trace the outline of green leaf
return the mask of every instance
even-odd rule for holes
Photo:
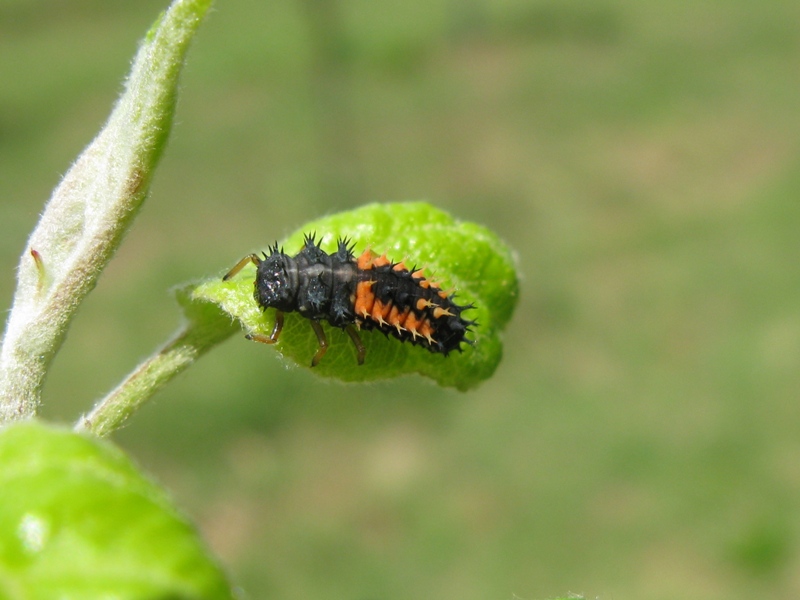
[[[95,438],[30,421],[10,426],[0,432],[0,598],[36,600],[59,598],[79,599],[100,598],[218,599],[233,598],[226,579],[209,555],[194,530],[172,505],[164,492],[141,474],[126,456],[115,447]]]
[[[316,233],[326,251],[334,251],[338,237],[347,237],[355,243],[357,255],[367,247],[396,261],[403,260],[410,266],[425,267],[427,275],[440,282],[442,289],[456,289],[458,304],[475,304],[475,309],[465,312],[464,317],[478,322],[469,336],[475,343],[463,346],[463,353],[433,354],[422,347],[402,343],[377,331],[362,331],[360,335],[367,349],[365,365],[357,366],[355,348],[343,330],[323,324],[331,346],[322,360],[313,370],[316,374],[346,381],[371,381],[416,372],[433,379],[441,385],[465,390],[476,385],[494,372],[502,356],[501,332],[510,319],[518,297],[518,281],[511,251],[494,233],[477,224],[458,221],[448,214],[424,202],[373,204],[351,211],[333,215],[308,223],[283,241],[286,252],[293,255],[303,246],[303,233]],[[262,311],[253,299],[254,267],[249,266],[230,281],[223,282],[217,277],[198,286],[193,293],[194,299],[218,303],[225,311],[239,320],[248,332],[270,334],[274,321],[274,310]],[[307,320],[295,313],[288,313],[276,348],[300,365],[308,366],[318,346],[318,342]],[[265,247],[274,241],[265,240]]]

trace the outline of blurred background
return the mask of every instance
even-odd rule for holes
[[[161,393],[114,438],[176,496],[231,574],[252,598],[535,600],[573,592],[601,598],[726,599],[800,596],[800,85],[800,5],[796,1],[564,0],[218,0],[190,52],[173,134],[143,212],[120,251],[79,313],[46,387],[45,417],[70,424],[175,330],[181,318],[169,290],[178,283],[221,274],[245,253],[264,246],[312,218],[372,201],[422,199],[494,229],[518,252],[522,298],[506,337],[505,358],[493,379],[463,395],[414,377],[373,385],[348,386],[319,380],[305,368],[287,368],[273,350],[236,337],[218,348]],[[50,190],[106,120],[139,41],[167,1],[0,0],[0,306],[10,306],[15,265]]]

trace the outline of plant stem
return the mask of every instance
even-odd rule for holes
[[[176,0],[148,33],[137,54],[124,91],[103,129],[79,157],[55,190],[29,240],[20,260],[17,276],[17,286],[0,353],[0,424],[35,416],[40,402],[41,390],[48,369],[63,340],[76,309],[95,285],[100,274],[115,252],[146,197],[152,176],[167,139],[174,113],[178,80],[189,44],[212,0]]]
[[[206,312],[205,317],[191,320],[165,346],[142,363],[122,382],[104,398],[97,403],[90,413],[81,417],[74,427],[78,431],[88,431],[102,437],[108,435],[121,426],[126,419],[146,402],[154,393],[196,361],[205,352],[228,337],[236,330],[229,318],[223,317],[219,318]]]

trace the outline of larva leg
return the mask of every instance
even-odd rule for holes
[[[269,336],[262,334],[247,334],[245,337],[250,340],[268,344],[273,344],[276,342],[284,324],[284,316],[282,311],[276,311],[275,322],[272,332]]]
[[[261,259],[255,254],[251,254],[241,259],[228,273],[222,277],[223,281],[227,281],[238,273],[243,268],[249,263],[257,265],[261,263]]]
[[[328,342],[320,322],[312,319],[310,322],[319,342],[319,348],[312,360],[311,366],[314,367],[318,365],[328,348]]]
[[[345,329],[346,333],[347,332],[356,348],[357,352],[357,359],[358,365],[363,365],[366,353],[366,349],[363,343],[353,325],[348,325]]]

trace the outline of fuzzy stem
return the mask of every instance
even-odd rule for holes
[[[99,275],[116,250],[147,195],[152,175],[167,139],[174,111],[178,79],[188,46],[212,0],[175,0],[169,9],[149,32],[136,57],[124,92],[103,129],[76,161],[54,192],[22,255],[18,269],[18,284],[0,352],[0,425],[36,415],[46,374],[79,304],[95,286]]]

